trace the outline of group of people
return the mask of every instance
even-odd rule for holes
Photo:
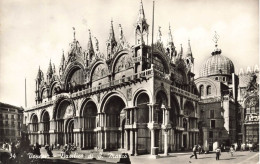
[[[71,153],[71,151],[75,151],[76,150],[76,146],[73,145],[75,144],[72,144],[68,143],[70,144],[65,144],[62,150],[65,155],[69,156]]]
[[[192,148],[193,153],[190,157],[191,159],[194,155],[195,157],[196,160],[197,158],[197,152],[198,150],[199,154],[201,154],[203,150],[201,146],[199,145],[194,145],[193,150]],[[216,155],[216,160],[219,160],[221,154],[221,150],[220,147],[218,147],[215,149]],[[230,149],[230,151],[229,151],[232,157],[234,156],[234,152],[235,152],[234,146],[231,146]]]

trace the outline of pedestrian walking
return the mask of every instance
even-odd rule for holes
[[[230,148],[230,153],[233,158],[234,152],[235,151],[232,145]]]
[[[218,161],[221,154],[221,150],[219,146],[216,150],[216,161],[217,159]]]
[[[197,158],[197,153],[196,155],[197,147],[195,144],[192,151],[193,151],[193,153],[190,157],[191,159],[194,155],[196,160]]]
[[[198,146],[198,153],[201,154],[202,150],[201,146],[199,144]]]

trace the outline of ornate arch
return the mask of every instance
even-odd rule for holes
[[[245,100],[243,102],[243,108],[246,108],[247,106],[251,107],[252,106],[256,106],[257,103],[259,103],[259,96],[257,95],[253,95],[255,94],[251,95],[245,98]]]
[[[118,91],[113,91],[115,92],[111,92],[107,94],[102,98],[101,102],[102,102],[100,106],[100,112],[104,112],[104,107],[108,101],[111,97],[116,96],[122,99],[126,107],[127,105],[128,107],[128,104],[126,100],[127,100],[125,96],[125,95]]]
[[[49,95],[53,96],[53,93],[52,95],[54,88],[55,90],[55,86],[59,86],[61,89],[60,83],[59,85],[59,81],[55,80],[57,81],[52,82],[51,87],[50,85]]]
[[[36,116],[38,123],[39,121],[39,119],[36,113],[32,113],[30,117],[30,123],[32,123],[32,120],[34,116]]]
[[[95,102],[92,98],[88,97],[86,98],[82,101],[82,102],[80,106],[79,116],[82,117],[83,117],[84,108],[87,103],[89,102],[93,102],[96,106],[97,108],[97,102]]]
[[[64,101],[67,101],[72,105],[73,109],[73,116],[77,115],[76,114],[76,110],[75,105],[72,99],[70,98],[68,97],[70,96],[65,95],[61,95],[54,103],[53,108],[53,112],[52,119],[57,119],[57,115],[59,108],[60,104]]]
[[[158,57],[163,63],[165,67],[164,67],[166,74],[169,74],[170,70],[170,64],[169,66],[170,62],[167,61],[171,61],[170,60],[167,55],[165,55],[160,51],[156,49],[155,49],[153,53],[153,55],[158,56]]]
[[[194,104],[194,103],[189,100],[186,100],[184,104],[184,115],[190,116],[194,114],[195,117],[195,109],[196,111]],[[189,108],[187,110],[187,106],[190,107],[193,107],[191,109]]]
[[[40,118],[40,122],[42,122],[42,118],[46,111],[48,114],[50,113],[45,109],[42,109],[40,112],[40,116],[39,114]],[[49,116],[50,116],[51,115],[49,115]]]
[[[114,73],[115,73],[116,69],[115,71],[116,68],[115,68],[122,56],[123,57],[125,55],[129,57],[131,61],[133,55],[132,52],[126,49],[125,49],[121,51],[116,54],[112,62],[111,68],[111,72]],[[131,65],[130,63],[128,68],[132,67],[131,66]]]
[[[107,72],[105,76],[109,75],[110,74],[109,69],[105,61],[100,59],[98,60],[94,63],[92,64],[91,69],[89,73],[89,80],[87,81],[92,82],[93,80],[93,75],[97,67],[102,64],[106,66],[105,67],[107,70]]]
[[[173,105],[171,105],[171,111],[174,105],[179,109],[176,109],[176,111],[174,111],[176,115],[177,113],[177,115],[180,114],[181,108],[180,103],[177,98],[173,93],[171,93],[170,98],[170,104],[173,103],[175,104]]]
[[[137,104],[137,100],[139,95],[143,93],[146,93],[147,94],[149,99],[149,103],[151,103],[152,99],[151,93],[147,91],[147,90],[143,88],[138,88],[140,89],[136,90],[134,94],[132,95],[134,95],[133,98],[133,106],[136,106]]]
[[[71,63],[67,66],[65,71],[61,79],[64,83],[65,85],[65,89],[67,89],[67,86],[68,80],[70,76],[74,71],[78,69],[82,69],[82,70],[84,74],[84,68],[83,64],[77,61],[76,61],[72,63]]]

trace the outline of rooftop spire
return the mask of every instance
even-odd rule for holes
[[[141,0],[140,5],[138,16],[138,21],[146,19],[145,18],[145,16],[143,6],[142,0]]]
[[[91,32],[89,28],[88,32],[89,30],[89,39],[87,47],[89,51],[94,51],[93,46],[91,35]]]
[[[181,48],[180,47],[180,52],[178,54],[178,58],[181,59],[183,54],[183,49],[182,44],[180,44]]]
[[[190,43],[190,39],[188,39],[188,43],[187,56],[192,56],[191,46]]]
[[[173,39],[171,31],[171,27],[169,23],[169,27],[168,38],[167,43],[169,46],[172,42],[173,44]]]
[[[39,65],[39,67],[37,77],[37,79],[41,79],[41,70]]]
[[[50,60],[48,69],[47,74],[51,76],[53,73],[52,65],[51,62],[51,58]]]
[[[113,21],[111,18],[111,25],[109,37],[108,41],[115,42],[116,40],[115,41],[115,36],[113,26]]]

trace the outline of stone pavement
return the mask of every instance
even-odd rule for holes
[[[197,155],[198,159],[193,158],[191,159],[189,158],[192,152],[184,152],[170,153],[167,157],[162,154],[158,154],[161,156],[157,159],[152,159],[150,155],[130,156],[131,163],[134,164],[174,164],[216,164],[214,163],[221,164],[258,164],[259,160],[259,152],[239,151],[235,152],[233,157],[231,157],[231,154],[227,152],[222,152],[221,156],[219,161],[216,161],[215,157],[215,153]],[[120,153],[116,151],[112,152],[102,152],[102,153],[95,151],[83,150],[79,150],[71,153],[76,158],[61,158],[60,153],[62,151],[53,150],[54,157],[46,159],[42,159],[42,163],[71,163],[76,164],[83,163],[87,164],[96,163],[117,163],[119,160],[118,156]],[[41,148],[41,153],[43,157],[47,155],[46,150]]]
[[[240,151],[236,151],[238,152],[235,152],[233,157],[231,157],[231,154],[227,152],[222,152],[221,156],[219,161],[216,161],[215,157],[215,153],[197,155],[198,159],[193,158],[189,158],[192,153],[193,152],[185,152],[169,153],[169,156],[163,156],[163,154],[159,154],[160,157],[157,159],[152,159],[150,155],[130,156],[131,163],[134,164],[155,164],[159,163],[160,164],[174,164],[172,163],[179,164],[185,163],[190,164],[190,163],[195,164],[216,164],[214,163],[223,164],[257,164],[259,160],[259,152]],[[77,154],[79,158],[83,155],[83,159],[63,159],[69,161],[73,161],[77,163],[117,163],[119,160],[118,156],[120,153],[116,151],[110,152],[103,152],[101,153],[96,151],[84,150],[80,150],[71,153],[77,156]],[[59,159],[60,157],[60,153],[61,151],[54,150],[53,153],[54,154],[54,158]],[[44,154],[47,152],[43,149],[41,149],[42,154]],[[98,160],[93,161],[92,158],[96,158]]]

